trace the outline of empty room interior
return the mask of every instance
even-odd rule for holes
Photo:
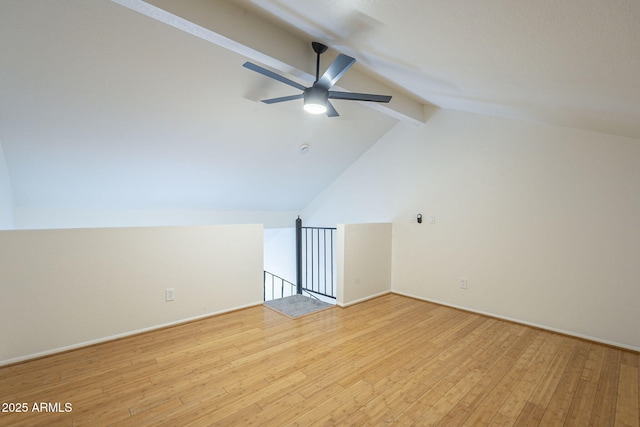
[[[502,2],[295,0],[0,0],[0,405],[0,426],[152,425],[183,426],[216,425],[511,425],[640,426],[640,3],[629,0]],[[324,305],[311,313],[286,314],[266,302],[297,299]]]

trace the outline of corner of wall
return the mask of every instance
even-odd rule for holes
[[[13,189],[6,161],[2,144],[0,140],[0,229],[15,229],[15,205]]]
[[[345,306],[364,301],[391,292],[391,247],[392,225],[388,223],[376,223],[374,224],[354,224],[338,225],[337,238],[338,296],[337,301],[338,305]]]

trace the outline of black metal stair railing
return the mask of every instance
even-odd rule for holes
[[[327,298],[335,300],[337,292],[336,261],[335,262],[337,229],[330,227],[302,227],[302,221],[299,216],[296,221],[296,284],[268,271],[264,270],[264,301],[281,298],[298,294],[305,294],[316,299]]]
[[[336,269],[335,260],[336,228],[326,227],[302,227],[300,219],[297,220],[298,269],[298,294],[305,290],[323,296],[334,299],[336,298]]]
[[[264,292],[263,297],[264,301],[282,298],[296,294],[296,284],[293,283],[279,276],[265,270],[264,273]],[[318,300],[318,298],[310,292],[303,290],[307,295]]]

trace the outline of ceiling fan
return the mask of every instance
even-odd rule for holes
[[[316,42],[312,42],[312,48],[317,55],[316,70],[316,79],[311,87],[306,87],[289,79],[250,62],[244,62],[244,67],[303,91],[301,94],[261,100],[265,103],[270,104],[300,99],[304,99],[304,110],[315,115],[325,113],[330,117],[340,116],[328,99],[364,101],[387,103],[391,100],[392,96],[334,91],[330,90],[351,66],[357,61],[353,58],[340,53],[323,75],[319,77],[320,55],[328,50],[326,45]]]

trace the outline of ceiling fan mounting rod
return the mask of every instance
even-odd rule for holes
[[[317,42],[312,42],[312,47],[314,51],[317,55],[316,68],[316,73],[314,85],[319,79],[320,59],[320,55],[325,52],[327,51],[328,47],[325,45],[321,43]]]

